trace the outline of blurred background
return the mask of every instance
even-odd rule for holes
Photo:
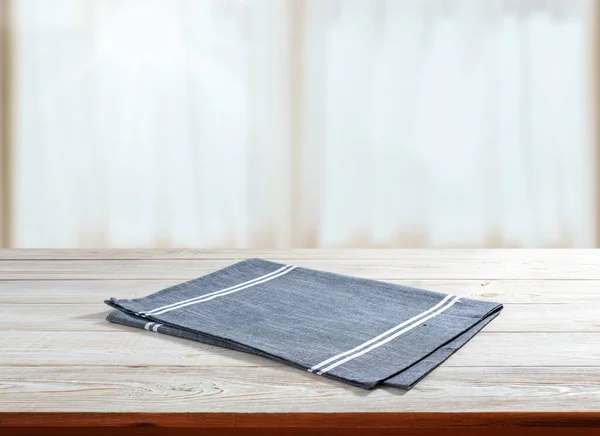
[[[598,6],[591,0],[0,0],[0,247],[186,247],[209,248],[360,247],[593,247],[599,243],[597,103]]]

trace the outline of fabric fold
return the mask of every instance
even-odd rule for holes
[[[320,271],[258,259],[248,259],[215,272],[138,299],[110,299],[105,302],[116,309],[106,319],[111,322],[263,356],[316,374],[368,389],[380,384],[409,389],[462,346],[499,314],[502,304],[477,300],[378,281]]]

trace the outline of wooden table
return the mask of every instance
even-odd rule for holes
[[[600,250],[298,250],[288,251],[0,250],[0,434],[82,434],[81,427],[87,427],[85,434],[287,434],[440,434],[441,427],[458,434],[507,434],[511,432],[548,435],[569,427],[581,434],[600,435]],[[505,303],[504,312],[469,343],[409,392],[386,388],[364,391],[257,357],[108,323],[104,319],[109,310],[102,302],[107,297],[133,298],[202,275],[248,257],[259,257],[329,271],[360,276]]]

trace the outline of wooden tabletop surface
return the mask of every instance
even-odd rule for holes
[[[512,426],[524,429],[574,426],[581,432],[600,435],[600,250],[291,250],[287,251],[125,250],[0,250],[0,430],[15,432],[50,427],[110,427],[129,426],[128,435],[135,429],[198,428],[227,431],[237,428],[271,430],[280,427],[312,429],[337,427],[349,429],[372,427],[383,429],[410,428],[425,431],[431,427]],[[104,320],[110,309],[102,303],[106,297],[130,298],[143,296],[179,282],[200,276],[251,256],[329,271],[403,284],[506,304],[502,314],[464,347],[409,392],[386,387],[367,392],[259,357],[109,323]]]

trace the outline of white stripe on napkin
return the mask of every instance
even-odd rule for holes
[[[349,351],[340,354],[320,363],[308,370],[313,373],[317,369],[346,355],[350,354],[349,356],[330,365],[317,372],[320,375],[331,370],[340,365],[363,355],[383,345],[422,324],[426,321],[438,315],[453,306],[461,297],[455,297],[448,303],[435,312],[423,318],[424,315],[431,312],[439,307],[447,301],[453,295],[449,295],[435,306],[387,331]],[[403,329],[384,339],[384,337],[405,326],[408,326]],[[369,344],[374,344],[363,350],[359,351]]]
[[[257,284],[258,281],[272,276],[287,269],[293,267],[290,265],[286,265],[278,269],[262,276],[255,278],[239,284],[223,289],[199,296],[173,303],[144,312],[140,312],[139,315],[151,315],[168,308],[178,306],[182,304],[199,300],[215,295],[223,293],[227,291],[233,290],[245,285]]]
[[[175,306],[166,308],[161,310],[155,309],[145,314],[153,316],[163,314],[173,310],[179,309],[188,306],[212,300],[212,299],[237,292],[272,280],[282,276],[290,272],[296,268],[296,266],[286,265],[273,273],[263,276],[264,278],[260,277],[251,281],[243,283],[239,285],[219,291],[214,292],[203,296],[192,299],[182,301]],[[276,274],[273,274],[278,271],[280,271]]]

